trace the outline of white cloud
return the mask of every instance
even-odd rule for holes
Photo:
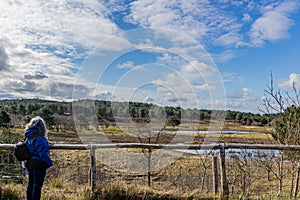
[[[168,53],[163,53],[162,56],[158,57],[157,61],[160,63],[162,63],[166,65],[176,67],[181,65],[185,63],[183,62],[182,58],[178,55],[172,55]]]
[[[143,66],[136,66],[134,62],[132,61],[128,61],[126,62],[121,64],[117,64],[117,68],[122,69],[130,69],[136,71],[146,71],[145,67]]]
[[[104,42],[99,42],[96,44],[100,46],[97,46],[97,49],[116,51],[120,51],[132,47],[132,44],[125,38],[121,34],[119,35],[108,36]]]
[[[94,98],[97,99],[105,100],[110,101],[114,99],[115,97],[110,91],[106,90],[105,91],[101,91],[97,92],[97,95],[96,93]]]
[[[222,75],[222,80],[225,82],[233,82],[240,83],[244,81],[244,77],[240,76],[239,76],[235,73],[225,73],[223,74]]]
[[[144,102],[151,103],[155,102],[154,98],[147,96],[146,96],[144,100]]]
[[[247,13],[243,14],[243,19],[242,20],[247,22],[252,20],[251,16]]]
[[[254,45],[259,46],[263,45],[265,41],[274,41],[287,38],[289,35],[288,30],[294,23],[289,15],[297,10],[300,4],[296,1],[288,1],[279,5],[274,8],[269,6],[265,7],[262,17],[256,19],[251,28],[250,34],[251,42]]]
[[[179,2],[175,0],[168,1],[160,0],[156,0],[154,1],[134,1],[130,6],[131,11],[130,15],[126,18],[129,22],[139,24],[145,27],[164,27],[180,31],[195,39],[200,40],[209,39],[212,37],[219,37],[223,31],[236,31],[241,25],[237,25],[235,17],[228,15],[224,16],[224,12],[211,4],[207,1],[199,1],[195,0]]]
[[[227,94],[227,108],[231,110],[235,110],[247,112],[258,112],[258,108],[261,104],[262,103],[261,99],[260,99],[256,97],[252,94],[252,89],[250,88],[241,88],[241,89]]]
[[[229,49],[217,54],[213,54],[211,55],[214,60],[214,61],[219,62],[224,62],[228,61],[236,56],[236,52],[233,52],[235,51]]]
[[[2,12],[5,17],[0,18],[1,24],[1,32],[6,34],[9,39],[18,45],[25,47],[42,51],[47,50],[48,46],[53,49],[62,50],[63,54],[67,51],[73,51],[77,48],[93,48],[109,36],[117,32],[118,31],[117,26],[108,19],[106,10],[98,1],[91,0],[80,3],[74,0],[72,1],[55,1],[35,0],[33,1],[25,2],[20,4],[7,2],[2,5],[3,9]]]
[[[253,97],[251,95],[252,89],[248,88],[243,88],[239,90],[234,92],[235,93],[230,93],[226,96],[229,98],[236,99],[252,99]]]
[[[104,37],[98,34],[100,30],[106,26],[102,31],[102,32],[107,34],[115,32],[116,27],[100,13],[104,11],[100,3],[96,11],[94,7],[91,11],[89,5],[85,4],[76,4],[74,1],[70,3],[66,1],[36,1],[23,2],[20,4],[8,2],[2,4],[3,9],[2,12],[5,17],[0,18],[2,26],[1,27],[1,32],[6,33],[10,40],[19,45],[31,45],[39,48],[43,48],[43,45],[49,45],[55,47],[61,47],[68,49],[72,48],[73,43],[81,44],[85,47],[91,47],[94,40]]]
[[[135,65],[136,64],[132,61],[127,61],[127,62],[120,64],[119,64],[116,66],[120,69],[130,69],[134,67]]]
[[[0,47],[0,71],[9,69],[8,58],[8,56],[5,49],[1,46]]]
[[[300,6],[297,0],[278,1],[268,0],[262,2],[254,1],[221,0],[216,2],[192,0],[187,1],[169,0],[134,1],[130,2],[123,0],[119,1],[75,0],[33,0],[25,2],[19,1],[6,1],[2,0],[0,10],[0,71],[0,96],[60,98],[71,98],[73,85],[74,85],[79,97],[91,97],[96,96],[106,98],[126,98],[131,88],[123,88],[121,94],[104,93],[100,91],[93,93],[96,84],[79,78],[74,75],[77,71],[82,59],[90,53],[97,46],[101,49],[117,51],[127,48],[134,48],[133,43],[121,34],[111,39],[120,29],[116,23],[119,17],[127,21],[120,22],[120,27],[124,27],[124,22],[143,27],[160,27],[177,30],[172,33],[167,31],[170,44],[164,46],[166,50],[157,58],[156,63],[172,66],[175,73],[166,73],[165,77],[157,78],[152,82],[158,85],[157,95],[142,96],[144,100],[159,99],[171,101],[177,100],[192,99],[203,94],[216,89],[219,82],[212,85],[213,80],[218,80],[216,68],[211,67],[207,64],[211,59],[201,47],[214,45],[218,47],[218,52],[213,54],[217,61],[226,61],[236,56],[236,51],[232,50],[250,44],[254,47],[263,45],[265,41],[275,41],[288,37],[288,31],[294,25],[291,16]],[[135,44],[137,48],[148,47],[154,47],[149,51],[162,53],[160,46],[150,40]],[[236,105],[247,99],[252,100],[251,91],[248,87],[231,96],[238,96],[243,100],[235,100]],[[299,81],[299,74],[291,74],[290,79],[282,80],[278,85],[283,88],[289,88],[292,81]],[[145,70],[142,65],[136,67],[134,61],[129,61],[117,66],[123,69]],[[163,30],[155,35],[158,41],[163,41],[164,34]],[[225,75],[225,80],[230,81],[238,77],[234,74]],[[164,92],[178,94],[175,99],[170,96],[163,98]],[[103,86],[103,91],[112,91],[113,87]],[[194,40],[188,40],[180,34],[185,34]],[[200,45],[196,46],[189,45],[195,40]],[[262,16],[257,18],[257,11],[260,11]],[[234,12],[230,8],[234,5]],[[200,59],[194,61],[195,57]],[[116,17],[114,12],[118,12]]]
[[[229,46],[235,44],[237,46],[239,46],[241,42],[240,41],[242,40],[241,35],[237,32],[228,32],[230,33],[226,33],[222,35],[217,38],[216,39],[216,43],[218,43],[220,45],[225,46]]]
[[[243,97],[248,96],[250,95],[248,94],[250,94],[252,90],[249,88],[242,88],[242,96],[245,96]]]
[[[244,1],[221,1],[218,3],[212,3],[209,1],[199,1],[195,0],[187,1],[178,1],[174,0],[168,1],[161,0],[143,1],[137,0],[126,6],[126,9],[130,9],[129,15],[125,17],[126,21],[145,27],[163,27],[177,30],[189,36],[206,45],[226,46],[235,48],[248,45],[257,46],[263,45],[265,41],[274,41],[287,38],[289,29],[294,24],[290,15],[299,9],[299,2],[295,0],[291,0],[282,2],[267,1],[259,2],[252,1],[248,2]],[[262,13],[262,17],[257,17],[260,12]],[[230,11],[233,7],[235,8],[235,12]]]
[[[166,74],[165,76],[159,79],[153,80],[153,84],[157,87],[156,94],[156,99],[158,99],[159,103],[163,105],[167,104],[168,105],[179,106],[187,108],[198,108],[207,106],[211,106],[209,101],[216,100],[222,98],[216,95],[216,88],[221,89],[220,85],[220,81],[216,80],[214,74],[216,73],[213,68],[203,63],[196,62],[184,65],[179,68],[176,68],[175,72]],[[221,92],[218,93],[222,94]]]
[[[190,61],[192,62],[184,66],[180,69],[180,74],[181,74],[185,77],[192,82],[197,79],[201,78],[209,80],[209,78],[212,74],[217,73],[218,73],[217,69],[213,66],[211,66],[203,62],[197,61]]]
[[[300,90],[300,74],[295,73],[291,73],[287,79],[282,79],[277,81],[277,84],[280,90],[281,89],[287,91],[289,91],[293,90],[293,86],[295,86],[297,90]]]
[[[170,90],[177,94],[190,96],[194,95],[200,92],[207,91],[214,88],[215,83],[218,80],[212,80],[211,78],[213,74],[217,73],[215,68],[204,63],[196,61],[192,61],[192,62],[183,66],[176,68],[174,73],[169,73],[162,78],[152,81],[159,89],[159,91],[164,92]]]
[[[72,91],[75,78],[74,73],[79,66],[78,59],[82,59],[95,47],[103,41],[119,31],[118,26],[108,18],[109,11],[99,1],[93,0],[89,0],[82,2],[75,0],[57,0],[53,1],[39,0],[34,0],[25,2],[15,1],[1,1],[0,16],[0,55],[0,69],[9,70],[10,73],[0,73],[1,80],[0,85],[1,93],[17,97],[30,98],[35,97],[63,99],[68,99],[72,98]],[[79,91],[84,92],[87,97],[90,91],[93,87],[87,81],[81,80],[81,82],[74,86]],[[124,41],[122,47],[126,46]],[[120,36],[118,41],[121,41]]]

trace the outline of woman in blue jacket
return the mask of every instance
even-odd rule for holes
[[[37,117],[32,118],[30,122],[26,126],[25,133],[25,137],[28,137],[33,134],[37,136],[29,139],[28,143],[28,147],[32,155],[30,159],[26,161],[25,165],[28,171],[29,179],[27,190],[27,200],[39,200],[41,197],[41,191],[46,174],[46,170],[56,171],[56,167],[53,164],[49,156],[49,146],[48,142],[46,138],[48,130],[44,121],[41,117],[37,116]]]

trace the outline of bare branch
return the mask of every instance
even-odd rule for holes
[[[298,91],[296,87],[296,83],[294,81],[292,85],[293,91],[293,96],[291,96],[287,90],[285,93],[287,95],[289,102],[290,100],[292,104],[298,107],[300,106],[300,98],[299,100],[300,96],[300,91]],[[293,97],[294,95],[294,99]]]
[[[296,87],[296,83],[294,81],[293,83],[293,88],[296,98],[297,106],[300,106],[300,91],[298,91]]]
[[[267,89],[265,89],[265,93],[270,96],[270,98],[266,98],[264,103],[267,108],[269,108],[268,111],[270,111],[272,110],[276,112],[282,113],[284,111],[285,103],[281,94],[280,90],[276,91],[275,91],[273,78],[272,71],[270,74],[271,79],[270,80],[270,85],[266,84]],[[273,99],[278,107],[279,105],[279,108],[276,108],[271,102]]]

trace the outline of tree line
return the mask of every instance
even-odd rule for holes
[[[243,125],[249,125],[264,126],[269,125],[270,119],[276,115],[269,114],[259,114],[247,113],[238,111],[224,110],[190,109],[183,109],[179,107],[173,107],[169,106],[161,107],[153,104],[134,102],[125,102],[127,103],[118,102],[117,107],[115,102],[100,100],[78,100],[81,101],[88,101],[95,105],[95,112],[99,125],[107,127],[111,125],[115,126],[115,117],[130,117],[135,122],[149,122],[152,117],[159,116],[164,116],[166,120],[166,126],[177,126],[181,124],[183,111],[187,117],[191,119],[198,119],[199,121],[207,121],[222,116],[225,120],[237,122]],[[0,100],[0,127],[22,127],[34,116],[41,116],[46,122],[50,129],[58,131],[75,130],[75,126],[73,118],[72,107],[72,102],[51,101],[39,99],[12,99],[8,100]],[[88,123],[86,122],[82,122],[83,125]]]

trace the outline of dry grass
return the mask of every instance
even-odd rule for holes
[[[92,197],[88,181],[90,160],[89,157],[89,151],[69,150],[55,150],[51,151],[51,156],[56,164],[60,167],[57,174],[48,173],[43,190],[43,200],[70,199],[70,200],[81,199],[85,200],[96,199],[146,199],[215,199],[214,195],[204,187],[199,189],[198,184],[204,172],[202,163],[204,158],[200,160],[199,156],[193,156],[189,155],[189,159],[178,159],[174,162],[160,170],[154,172],[152,178],[152,187],[146,187],[146,176],[142,176],[143,184],[137,180],[141,172],[134,174],[130,174],[126,177],[127,172],[116,169],[112,169],[110,165],[105,165],[105,160],[110,160],[111,165],[118,166],[122,169],[129,169],[138,167],[136,166],[127,166],[126,161],[132,158],[132,153],[141,153],[141,150],[134,150],[123,149],[119,151],[115,150],[103,149],[96,152],[98,154],[97,161],[97,181],[96,196]],[[242,126],[237,123],[229,122],[225,122],[224,130],[236,130],[262,132],[262,134],[224,134],[220,135],[216,134],[198,134],[199,137],[217,137],[231,139],[258,140],[256,139],[269,140],[268,128],[247,126]],[[127,138],[130,142],[131,138],[126,134],[115,128],[109,127],[105,130],[105,134],[111,136],[117,142]],[[6,185],[4,189],[9,193],[21,197],[25,197],[26,185]],[[254,190],[259,187],[268,188],[268,182],[261,180],[257,180],[260,181],[253,184]],[[179,157],[184,157],[174,152],[169,152],[163,155],[167,160],[164,162],[169,162],[168,158],[172,160],[172,156]],[[69,138],[65,134],[54,134],[52,138],[61,138],[61,141],[69,141]],[[106,181],[101,180],[103,175],[108,177]],[[206,123],[200,126],[204,129],[208,127]],[[131,176],[136,178],[133,180],[125,179]],[[142,160],[136,160],[137,163],[142,163]],[[124,155],[124,151],[128,151],[128,155]],[[159,166],[165,163],[155,163]],[[71,137],[78,137],[74,133]],[[211,163],[208,157],[206,162]],[[21,134],[21,129],[16,131]],[[123,178],[119,178],[120,174]],[[170,127],[176,129],[177,127]],[[207,171],[206,173],[212,173]],[[258,199],[264,199],[263,197]]]
[[[251,126],[241,125],[240,123],[232,121],[225,121],[224,124],[223,130],[241,131],[243,131],[257,132],[266,133],[270,133],[272,129],[272,127],[268,126]]]
[[[211,157],[192,155],[186,154],[168,166],[160,170],[156,171],[152,174],[152,187],[147,187],[145,182],[146,176],[140,177],[136,174],[126,176],[126,172],[119,171],[108,166],[103,165],[103,160],[98,160],[97,165],[97,183],[95,196],[91,197],[91,192],[86,181],[88,173],[89,157],[88,151],[75,151],[65,150],[59,151],[52,151],[53,158],[60,168],[59,172],[55,174],[48,173],[43,191],[43,200],[54,199],[52,200],[61,199],[71,200],[80,199],[84,200],[101,199],[105,200],[116,199],[133,200],[162,199],[212,199],[216,198],[211,190],[205,184],[201,188],[204,175],[204,163],[207,168],[206,174],[211,176]],[[257,162],[249,162],[247,168],[245,168],[246,172],[250,169],[247,178],[251,176],[256,181],[248,188],[251,193],[251,198],[257,195],[257,199],[276,199],[276,188],[273,188],[273,194],[269,195],[264,194],[270,189],[270,184],[277,185],[275,177],[271,176],[272,182],[268,181],[266,177],[267,173],[264,169],[256,170],[259,167]],[[241,195],[241,181],[238,175],[243,174],[242,168],[240,169],[237,164],[242,164],[244,160],[237,160],[231,163],[228,163],[227,168],[229,181],[235,173],[236,175],[235,179],[230,186],[230,191],[233,191],[231,199],[238,199]],[[26,184],[22,185],[7,185],[7,191],[11,191],[10,193],[16,194],[20,197],[24,197]],[[112,154],[108,151],[101,154],[110,155],[117,165],[121,164],[123,160],[119,160],[117,154]],[[286,185],[290,176],[288,173],[284,180]],[[144,181],[138,181],[139,178],[144,179]],[[286,170],[291,167],[286,165]],[[108,179],[104,180],[102,175]],[[284,191],[285,194],[290,191]]]
[[[146,186],[142,186],[133,184],[128,184],[124,181],[123,180],[115,179],[110,182],[110,183],[103,185],[97,189],[96,193],[97,195],[97,199],[106,200],[114,200],[118,199],[127,200],[163,200],[175,200],[204,199],[215,199],[212,197],[200,197],[199,195],[187,194],[175,195],[179,193],[178,190],[158,190]]]
[[[235,138],[238,139],[242,138],[245,139],[259,139],[272,140],[272,136],[270,134],[264,133],[254,134],[248,133],[246,134],[197,134],[197,136],[203,137],[220,138],[226,138],[231,139]]]
[[[26,194],[25,193],[25,189],[24,185],[19,184],[15,184],[11,183],[12,184],[8,184],[1,186],[0,187],[0,199],[15,200],[25,198]]]

